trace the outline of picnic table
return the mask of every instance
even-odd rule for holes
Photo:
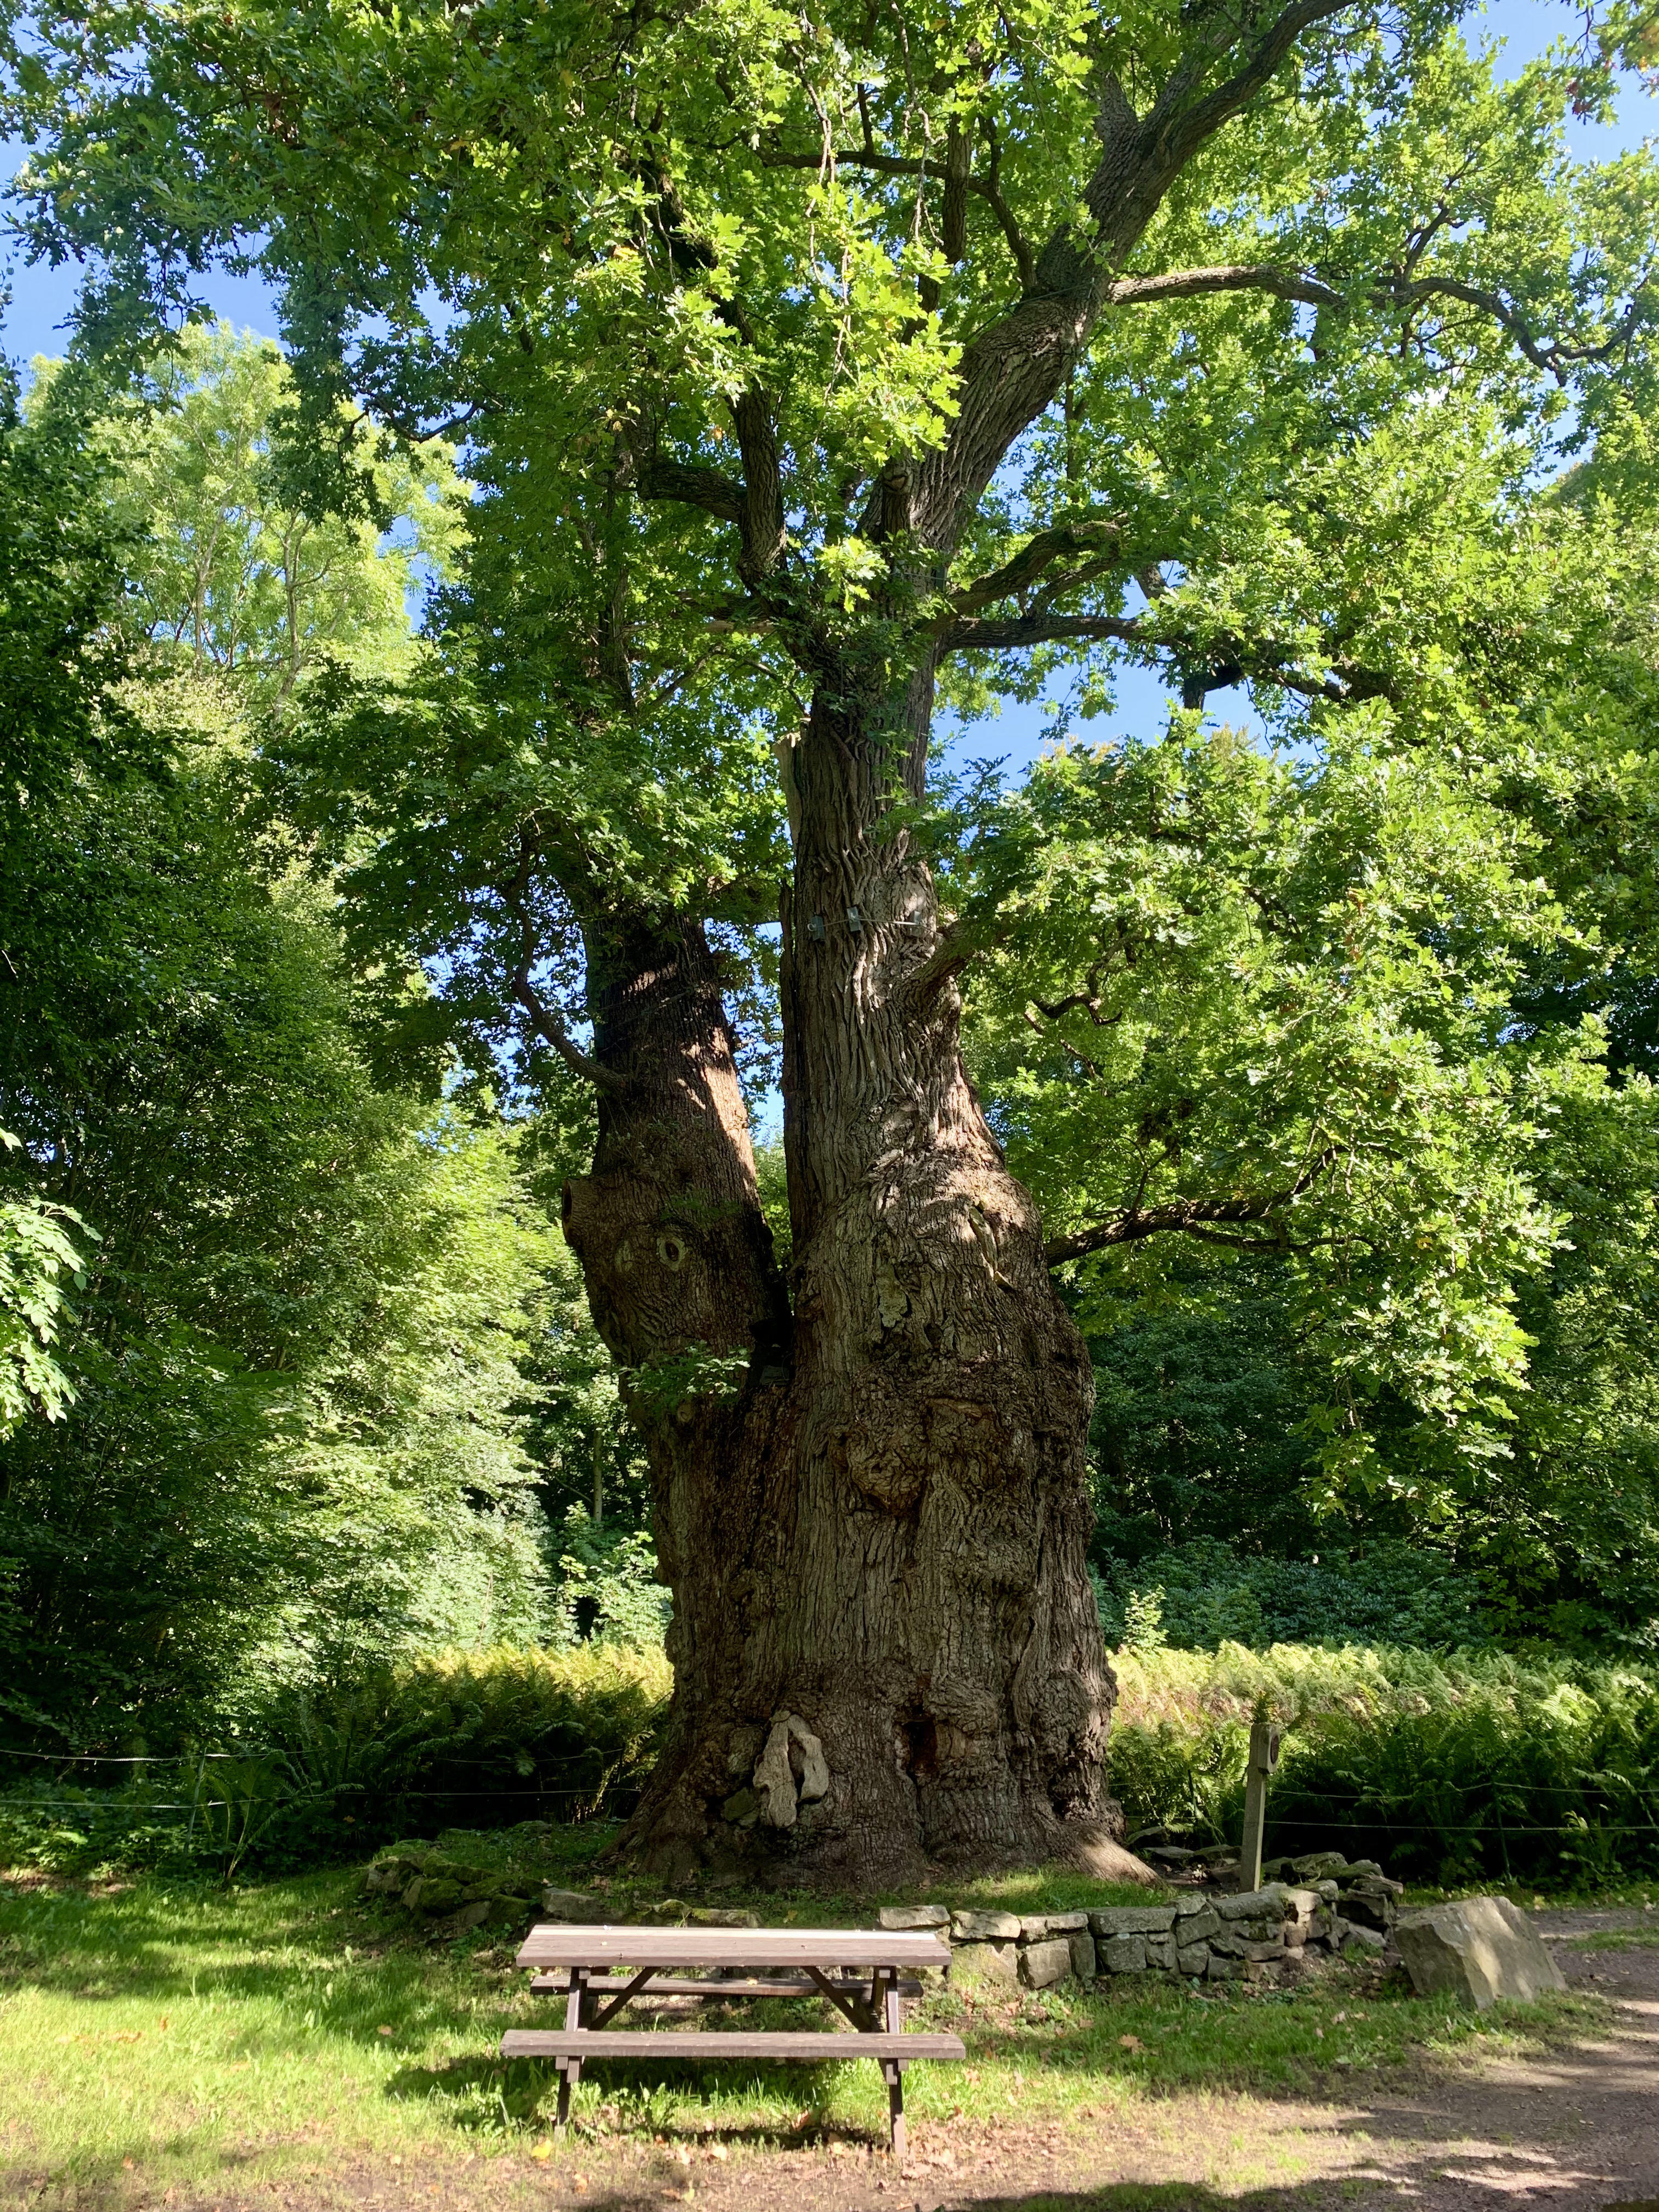
[[[889,2094],[890,2141],[896,2157],[903,2157],[902,2069],[916,2059],[961,2060],[965,2048],[956,2035],[903,2031],[901,2001],[921,1991],[906,1970],[949,1967],[949,1947],[932,1933],[909,1931],[617,1926],[544,1923],[533,1927],[517,1959],[520,1966],[538,1970],[530,1985],[535,1994],[565,1994],[568,2006],[562,2030],[509,2030],[501,2039],[502,2057],[551,2057],[560,2075],[557,2122],[562,2127],[583,2064],[597,2057],[818,2061],[867,2057],[880,2063]],[[822,1996],[841,2013],[855,2032],[617,2030],[609,2025],[630,2002],[647,1994],[719,2002],[746,1997]]]

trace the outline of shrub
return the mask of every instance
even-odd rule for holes
[[[1457,1653],[1443,1658],[1407,1649],[1276,1646],[1264,1654],[1224,1644],[1214,1654],[1164,1650],[1121,1652],[1115,1662],[1121,1692],[1110,1754],[1111,1781],[1134,1829],[1154,1825],[1202,1840],[1239,1837],[1249,1719],[1279,1719],[1290,1730],[1269,1804],[1268,1848],[1282,1853],[1328,1845],[1378,1858],[1415,1877],[1450,1882],[1498,1875],[1578,1882],[1659,1867],[1659,1678],[1636,1668],[1604,1666],[1559,1654]]]
[[[1109,1641],[1138,1644],[1137,1625],[1152,1620],[1164,1642],[1182,1649],[1213,1650],[1227,1641],[1262,1649],[1279,1644],[1367,1644],[1382,1638],[1425,1650],[1468,1649],[1488,1642],[1474,1580],[1440,1556],[1391,1540],[1371,1543],[1348,1558],[1312,1561],[1241,1555],[1224,1541],[1205,1536],[1154,1553],[1133,1564],[1108,1557],[1095,1580],[1103,1629]]]
[[[284,1691],[240,1717],[239,1734],[229,1745],[146,1769],[147,1779],[100,1790],[70,1781],[35,1784],[0,1798],[0,1862],[64,1868],[194,1863],[228,1875],[245,1863],[292,1864],[362,1855],[388,1838],[514,1826],[530,1819],[580,1820],[629,1810],[655,1757],[672,1676],[663,1653],[605,1642],[552,1652],[502,1648],[485,1653],[431,1656],[308,1692]]]
[[[571,1505],[564,1518],[556,1601],[557,1642],[569,1645],[586,1637],[599,1644],[620,1644],[642,1650],[663,1645],[672,1606],[670,1592],[658,1578],[656,1557],[649,1537],[644,1531],[596,1524],[583,1505]]]
[[[502,1827],[529,1819],[580,1820],[629,1807],[655,1758],[672,1671],[661,1651],[597,1641],[553,1652],[501,1648],[485,1654],[437,1655],[319,1693],[296,1694],[256,1717],[261,1738],[286,1754],[307,1796],[364,1838],[432,1833],[445,1826]]]

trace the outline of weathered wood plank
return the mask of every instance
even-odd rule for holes
[[[659,1929],[541,1923],[532,1928],[517,1958],[523,1967],[607,1967],[640,1965],[760,1967],[819,1966],[870,1968],[875,1965],[941,1969],[949,1965],[949,1946],[928,1931],[805,1929],[730,1929],[688,1927]]]
[[[711,1998],[772,1996],[786,1997],[816,1996],[822,1994],[819,1986],[805,1977],[716,1979],[655,1975],[642,1994],[646,1996],[691,1996]],[[586,1985],[593,1993],[602,1995],[621,1990],[629,1985],[629,1976],[594,1972]],[[564,1994],[568,1984],[566,1976],[550,1973],[534,1976],[527,1985],[533,1995]],[[901,1978],[895,1984],[900,1996],[915,1997],[921,1995],[923,1985],[915,1979]],[[869,1984],[863,1980],[835,1980],[833,1985],[854,1993],[866,1990]]]
[[[601,2058],[664,2058],[713,2060],[732,2058],[826,2061],[879,2059],[903,2062],[918,2059],[957,2061],[966,2057],[964,2044],[955,2035],[930,2033],[886,2033],[762,2031],[744,2032],[604,2030],[509,2030],[501,2039],[502,2057],[575,2057],[586,2063]]]

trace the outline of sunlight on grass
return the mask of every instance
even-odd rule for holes
[[[0,2118],[13,2160],[51,2172],[106,2170],[132,2157],[172,2179],[258,2152],[281,2148],[290,2165],[313,2143],[320,2150],[416,2150],[467,2132],[482,2152],[496,2146],[518,2123],[501,2069],[476,2063],[493,2045],[511,1993],[471,1960],[380,1947],[348,1904],[356,1877],[336,1874],[233,1893],[180,1892],[141,1883],[112,1896],[89,1897],[71,1890],[10,1892],[0,1905]],[[453,2061],[464,2062],[459,2080],[445,2079]]]
[[[146,1882],[103,1891],[0,1882],[0,2133],[9,2179],[118,2185],[128,2173],[149,2188],[319,2173],[343,2165],[435,2158],[453,2166],[517,2154],[548,2158],[551,2069],[495,2057],[502,2027],[553,2016],[546,2001],[532,1999],[506,1946],[433,1948],[358,1899],[356,1873],[336,1872],[224,1891]],[[1211,1992],[1150,1983],[1036,1994],[959,1980],[921,2001],[916,2024],[957,2027],[969,2046],[965,2066],[914,2068],[906,2106],[918,2122],[952,2116],[1086,2123],[1180,2089],[1299,2088],[1427,2056],[1519,2050],[1599,2012],[1583,1997],[1484,2021],[1337,1969],[1315,1990]],[[861,2061],[805,2069],[608,2063],[582,2081],[574,2107],[580,2134],[671,2142],[715,2133],[739,2145],[833,2130],[884,2136],[885,2095],[875,2067]],[[1002,1878],[969,1889],[1026,1908],[1103,1899],[1102,1887],[1064,1875]],[[753,2025],[821,2024],[813,2007],[769,2002],[743,2014]],[[856,1917],[794,1899],[775,1911],[799,1923]]]

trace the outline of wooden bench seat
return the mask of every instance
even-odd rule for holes
[[[916,2058],[960,2062],[966,2055],[961,2039],[949,2033],[816,2031],[580,2030],[509,2030],[501,2039],[503,2057],[546,2057],[583,2063],[595,2058],[751,2059],[820,2062],[876,2058],[903,2065]]]
[[[591,1971],[608,1971],[650,1960],[658,1968],[734,1966],[747,1969],[868,1971],[872,1962],[896,1968],[949,1969],[950,1946],[933,1931],[804,1929],[660,1928],[594,1923],[542,1923],[532,1927],[517,1956],[524,1968],[561,1969],[576,1963]]]

